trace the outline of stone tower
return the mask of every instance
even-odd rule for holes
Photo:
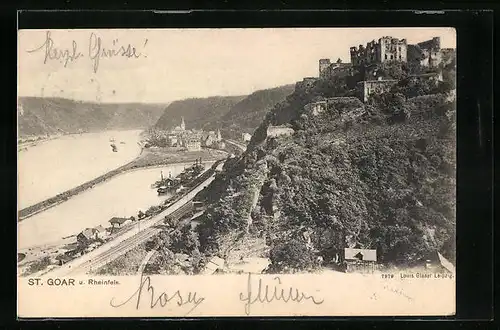
[[[319,77],[323,77],[326,76],[327,70],[331,63],[330,59],[320,59],[319,62]]]
[[[221,141],[222,140],[221,133],[219,129],[217,129],[216,138],[217,141]]]
[[[181,123],[180,128],[183,130],[185,130],[185,124],[184,117],[181,117]]]

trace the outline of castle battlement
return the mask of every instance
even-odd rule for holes
[[[389,36],[385,36],[378,39],[379,41],[373,40],[367,43],[366,46],[362,45],[350,47],[351,63],[356,66],[365,64],[366,65],[373,63],[382,63],[386,61],[396,61],[407,62],[407,39],[400,39]]]

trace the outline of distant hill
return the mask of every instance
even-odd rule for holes
[[[196,98],[177,101],[173,102],[166,108],[164,113],[157,122],[156,127],[160,129],[170,129],[180,124],[181,118],[183,115],[187,129],[191,128],[209,130],[213,130],[220,128],[224,137],[239,139],[241,133],[245,132],[252,133],[262,121],[265,115],[275,104],[284,100],[286,96],[292,93],[294,89],[294,85],[287,85],[269,89],[257,91],[247,96],[241,96]]]
[[[42,135],[60,133],[73,133],[81,131],[92,132],[107,130],[141,129],[154,125],[165,109],[165,104],[115,103],[97,103],[60,98],[24,97],[19,97],[19,104],[23,112],[19,114],[18,123],[20,136]]]
[[[155,126],[160,129],[170,129],[179,125],[181,121],[181,117],[184,117],[187,129],[212,129],[217,127],[221,117],[231,110],[233,106],[246,97],[244,96],[215,96],[204,98],[194,98],[176,101],[172,102],[165,110],[157,122]]]
[[[292,94],[295,88],[295,85],[291,84],[270,89],[262,90],[257,91],[249,95],[238,103],[233,106],[230,111],[223,116],[221,120],[223,135],[237,139],[240,137],[242,132],[251,133],[260,125],[266,114],[268,112],[278,103],[284,100],[288,95]]]

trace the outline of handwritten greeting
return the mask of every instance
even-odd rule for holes
[[[279,276],[273,278],[273,282],[264,285],[262,277],[258,280],[257,291],[252,285],[252,280],[250,272],[248,275],[246,293],[240,293],[240,301],[245,302],[245,314],[250,315],[252,305],[258,303],[269,303],[275,301],[281,301],[285,303],[293,302],[296,303],[300,303],[303,301],[309,301],[317,305],[323,304],[324,300],[318,298],[303,292],[297,288],[291,287],[292,286],[286,288],[280,287],[282,284]]]
[[[60,62],[65,68],[69,64],[86,57],[90,60],[91,68],[95,74],[99,70],[101,59],[108,59],[120,57],[124,58],[133,59],[143,58],[148,57],[144,52],[149,39],[145,39],[142,45],[138,46],[130,43],[121,43],[119,39],[105,40],[100,36],[93,32],[89,35],[86,51],[82,52],[77,41],[73,39],[70,47],[64,47],[57,45],[52,36],[51,32],[47,31],[45,35],[45,39],[41,45],[35,49],[27,50],[28,53],[43,53],[43,63],[46,64],[49,62]]]
[[[180,307],[190,304],[191,308],[186,312],[186,316],[190,313],[206,299],[195,292],[190,291],[186,292],[182,292],[179,290],[173,290],[170,293],[165,290],[158,290],[152,285],[150,277],[141,275],[139,286],[137,290],[127,299],[122,302],[116,302],[114,297],[110,300],[110,305],[115,308],[121,307],[129,303],[135,302],[135,307],[137,311],[144,305],[148,308],[152,309],[158,307],[165,307],[173,305]]]

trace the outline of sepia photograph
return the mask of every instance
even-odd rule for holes
[[[455,315],[456,215],[456,34],[454,28],[352,28],[111,29],[18,30],[18,235],[17,239],[18,309],[19,317],[232,316],[258,315],[281,316]],[[70,293],[75,303],[60,303]]]

